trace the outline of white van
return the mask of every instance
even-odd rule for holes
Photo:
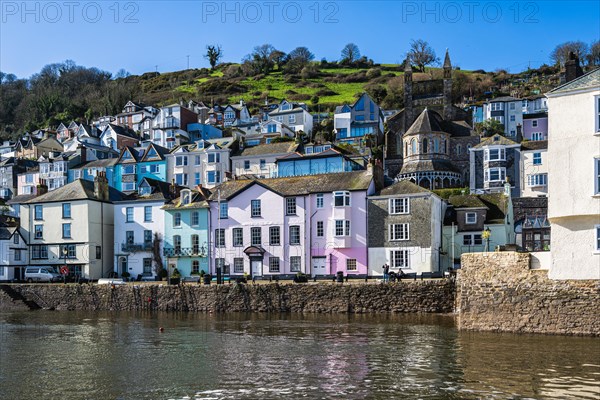
[[[62,276],[50,267],[26,267],[24,277],[27,282],[54,282],[62,280]]]

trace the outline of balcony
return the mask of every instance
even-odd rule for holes
[[[146,251],[151,251],[153,247],[153,246],[152,242],[146,242],[142,243],[122,243],[121,248],[122,251],[132,253]]]
[[[163,255],[167,257],[207,257],[207,250],[206,246],[198,246],[196,247],[180,247],[164,248]]]

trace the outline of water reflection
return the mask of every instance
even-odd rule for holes
[[[451,318],[431,315],[290,315],[230,314],[226,315],[47,312],[0,314],[0,399],[21,399],[45,397],[67,399],[161,399],[189,397],[199,399],[321,399],[325,398],[360,399],[421,398],[425,399],[532,398],[579,398],[600,399],[599,376],[600,340],[592,338],[469,333],[456,332]]]

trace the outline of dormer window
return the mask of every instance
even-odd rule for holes
[[[477,222],[477,213],[473,212],[467,212],[465,215],[465,223],[468,224],[476,224]]]
[[[181,205],[187,205],[191,203],[191,191],[189,190],[183,190],[181,193]]]
[[[139,186],[138,193],[141,196],[145,196],[150,195],[152,191],[150,185],[147,184],[149,183],[144,182]]]

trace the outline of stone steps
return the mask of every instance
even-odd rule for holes
[[[24,297],[18,292],[13,289],[10,285],[0,285],[0,292],[10,299],[13,304],[16,308],[25,308],[31,310],[36,310],[42,308],[38,304],[33,301],[28,300]],[[22,305],[24,307],[18,307]]]

